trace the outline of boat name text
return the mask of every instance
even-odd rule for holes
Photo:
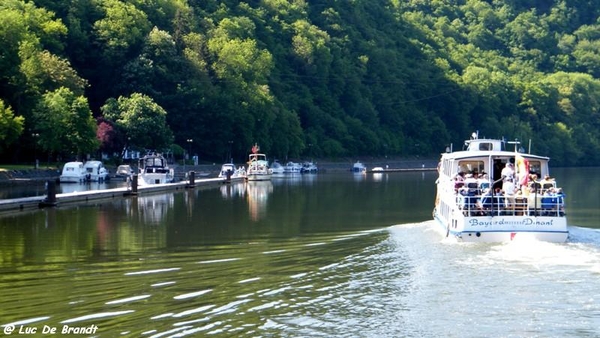
[[[536,220],[532,218],[525,218],[521,220],[508,220],[503,218],[498,220],[495,219],[491,220],[487,220],[473,219],[469,220],[469,225],[472,227],[478,227],[501,226],[511,226],[509,225],[518,226],[553,226],[554,220],[540,221],[542,220]]]

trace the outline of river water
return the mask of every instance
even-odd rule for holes
[[[206,189],[198,189],[0,216],[0,331],[17,335],[19,330],[43,337],[44,333],[78,332],[97,337],[441,337],[600,337],[600,182],[592,180],[598,168],[580,169],[555,169],[553,173],[567,194],[570,237],[567,243],[514,242],[499,244],[460,244],[445,241],[433,228],[431,213],[435,190],[435,172],[423,172],[357,175],[346,173],[306,175]]]

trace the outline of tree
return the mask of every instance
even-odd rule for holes
[[[109,99],[101,109],[106,119],[113,121],[118,128],[121,128],[130,145],[142,148],[161,151],[170,147],[173,141],[173,134],[166,121],[167,112],[150,97],[139,93],[135,93],[128,97],[120,97],[116,100],[113,98]]]
[[[34,111],[35,126],[39,133],[39,142],[43,149],[51,153],[61,153],[70,156],[81,158],[82,155],[92,153],[98,149],[99,143],[96,137],[96,124],[94,120],[86,98],[82,96],[77,96],[68,88],[62,87],[54,91],[44,94],[41,100]]]
[[[15,116],[10,106],[5,105],[4,101],[0,98],[0,151],[11,144],[18,139],[18,138],[22,133],[23,129],[24,119],[22,116]]]

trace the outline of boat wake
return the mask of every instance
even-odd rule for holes
[[[586,270],[593,273],[600,273],[600,230],[573,226],[569,227],[569,240],[564,243],[556,243],[541,241],[525,237],[515,237],[514,241],[498,243],[472,243],[458,242],[452,238],[440,237],[438,232],[432,229],[435,225],[432,220],[426,222],[394,225],[390,228],[391,234],[399,234],[404,240],[398,239],[402,242],[408,241],[421,241],[420,245],[430,246],[443,245],[436,247],[435,251],[449,250],[450,255],[457,254],[462,250],[462,254],[468,253],[469,255],[459,260],[464,264],[468,265],[472,264],[481,266],[490,265],[506,264],[506,268],[510,270],[531,267],[538,269],[552,268],[552,272],[558,269],[577,269]]]
[[[598,336],[597,321],[590,313],[600,313],[597,298],[591,295],[598,293],[600,268],[600,230],[570,227],[570,239],[565,243],[557,243],[520,239],[509,242],[495,243],[477,243],[451,242],[434,230],[432,220],[420,223],[395,225],[389,228],[389,248],[398,254],[398,261],[388,265],[402,270],[394,280],[388,282],[399,286],[403,293],[398,293],[394,299],[394,304],[402,304],[404,311],[395,311],[398,317],[393,322],[402,324],[390,330],[405,334],[420,336],[451,336],[470,337],[493,336],[500,332],[505,336],[564,336],[571,332],[584,332],[583,335]],[[476,320],[461,320],[465,318],[476,318]]]

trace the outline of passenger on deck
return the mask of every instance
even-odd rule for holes
[[[514,179],[515,174],[514,165],[510,162],[505,165],[505,168],[502,169],[501,174],[503,180],[509,179]]]
[[[538,191],[541,187],[541,185],[539,181],[538,180],[538,176],[535,174],[531,174],[533,175],[530,175],[528,186],[530,193],[534,194],[538,193]]]
[[[458,172],[454,178],[455,183],[454,184],[455,193],[457,193],[460,188],[464,186],[465,176],[465,172],[461,171],[459,172]]]
[[[516,187],[514,183],[512,178],[508,178],[510,179],[505,179],[503,183],[502,190],[504,191],[505,199],[505,204],[507,209],[513,209],[515,205],[515,199]]]
[[[479,176],[478,181],[478,185],[481,190],[483,190],[490,187],[490,183],[488,174],[484,171]]]
[[[474,189],[476,190],[478,187],[478,182],[476,178],[475,178],[473,174],[467,174],[465,179],[464,181],[464,185],[470,189]],[[471,190],[469,191],[472,192]]]

